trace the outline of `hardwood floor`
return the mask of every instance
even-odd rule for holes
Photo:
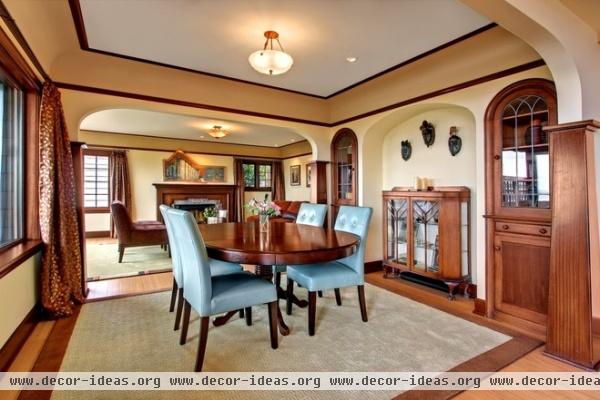
[[[472,321],[495,327],[500,330],[514,331],[514,327],[473,314],[473,300],[457,296],[456,301],[447,301],[445,293],[409,282],[392,279],[385,279],[380,271],[366,275],[366,281],[426,304]],[[90,283],[90,301],[169,290],[172,283],[172,273],[163,273],[95,282]],[[572,399],[579,400],[600,399],[600,391],[581,391],[577,392],[557,391],[492,391],[485,392],[467,391],[459,394],[454,398],[462,400],[477,400],[481,399],[500,400],[519,400],[526,399],[555,400]],[[38,324],[34,331],[11,366],[10,371],[29,371],[34,365],[47,338],[54,325],[54,321],[45,321]],[[581,370],[568,364],[544,356],[542,346],[504,368],[502,371],[570,372]],[[19,392],[2,392],[2,398],[8,400],[17,399]]]

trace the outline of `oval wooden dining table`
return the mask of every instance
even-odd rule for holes
[[[271,278],[273,265],[290,265],[307,264],[330,261],[350,256],[355,252],[360,239],[357,235],[347,232],[293,223],[272,221],[267,232],[261,232],[258,222],[203,224],[199,226],[209,257],[220,260],[242,264],[249,264],[256,265],[255,273],[266,278]],[[278,306],[279,331],[283,335],[289,334],[289,330]],[[285,293],[279,286],[279,282],[274,281],[279,293]]]

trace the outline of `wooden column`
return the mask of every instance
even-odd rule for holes
[[[87,298],[88,290],[86,276],[86,257],[85,234],[85,224],[84,201],[83,188],[84,190],[83,153],[83,149],[87,147],[85,143],[70,141],[73,164],[76,195],[76,206],[79,223],[81,260],[82,262],[81,268],[82,276],[82,280],[81,282],[83,295]]]
[[[327,204],[327,166],[328,162],[324,161],[314,161],[308,164],[311,168],[311,197],[310,199],[311,203]]]
[[[600,360],[600,343],[598,333],[598,323],[600,315],[600,266],[598,228],[598,206],[596,190],[597,183],[596,154],[597,145],[595,141],[600,139],[595,132],[600,126],[600,122],[589,120],[573,123],[563,124],[545,128],[550,136],[552,199],[552,227],[547,332],[546,354],[588,369],[594,368]]]

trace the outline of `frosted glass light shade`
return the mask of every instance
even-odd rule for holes
[[[249,62],[254,69],[259,72],[268,75],[279,75],[288,71],[293,66],[293,58],[288,54],[282,51],[276,50],[259,50],[252,53],[249,57]]]

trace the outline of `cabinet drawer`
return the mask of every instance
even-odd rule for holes
[[[523,234],[550,237],[551,233],[551,229],[549,226],[539,225],[522,224],[505,222],[496,222],[495,226],[497,232],[506,232]]]

